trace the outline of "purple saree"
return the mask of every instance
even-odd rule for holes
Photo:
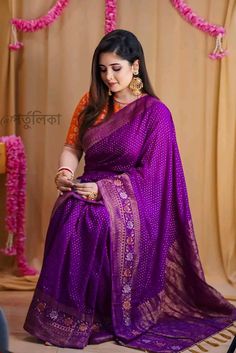
[[[236,319],[236,309],[230,304],[214,289],[206,284],[199,257],[192,224],[184,176],[176,140],[174,127],[170,112],[165,105],[153,97],[146,95],[111,116],[110,119],[88,130],[83,138],[83,148],[85,152],[85,173],[80,177],[84,182],[97,181],[102,197],[100,201],[86,201],[73,191],[59,197],[54,208],[47,235],[43,267],[25,323],[25,329],[35,336],[58,346],[83,348],[87,344],[114,340],[123,345],[152,352],[167,353],[180,352],[231,325]]]

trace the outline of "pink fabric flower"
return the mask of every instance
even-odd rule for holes
[[[116,0],[106,0],[105,5],[105,34],[106,34],[116,29],[116,20],[117,8],[117,4]]]
[[[171,2],[176,9],[183,18],[192,25],[202,31],[212,36],[217,37],[221,39],[225,35],[226,31],[224,27],[209,23],[206,20],[199,16],[195,13],[193,11],[184,1],[185,0],[171,0]],[[227,51],[223,50],[221,43],[219,40],[216,44],[216,48],[214,49],[213,53],[209,54],[209,58],[214,59],[220,59],[227,55]]]
[[[8,237],[5,249],[0,249],[5,255],[11,256],[16,255],[18,268],[21,275],[34,275],[38,272],[29,266],[25,257],[25,214],[26,192],[26,160],[24,148],[21,138],[11,135],[12,136],[0,137],[0,141],[6,143],[6,151],[7,157],[6,168],[7,172],[6,185],[7,192],[6,203],[6,215],[5,222],[8,233]]]
[[[68,4],[70,0],[58,0],[54,6],[49,10],[47,14],[37,19],[30,20],[26,20],[14,18],[10,21],[15,26],[18,31],[29,32],[34,32],[38,30],[43,29],[50,25],[52,23],[60,16],[62,12]]]
[[[11,19],[12,29],[13,27],[13,33],[15,41],[12,45],[12,43],[8,46],[10,50],[14,50],[16,51],[22,48],[23,47],[23,43],[19,42],[17,39],[16,30],[23,32],[34,32],[45,28],[51,24],[60,16],[62,12],[68,4],[70,0],[58,0],[54,6],[49,10],[47,14],[37,19],[29,20],[18,19],[16,18]]]
[[[22,42],[17,41],[17,42],[13,44],[9,44],[9,46],[8,46],[10,50],[12,50],[16,51],[22,48],[24,45]]]
[[[224,52],[212,53],[211,53],[207,56],[210,56],[208,57],[214,60],[217,59],[221,59],[226,56],[228,55],[228,51],[222,51]]]

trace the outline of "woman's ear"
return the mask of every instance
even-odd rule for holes
[[[136,74],[139,72],[139,59],[137,59],[133,62],[132,67],[133,73]]]

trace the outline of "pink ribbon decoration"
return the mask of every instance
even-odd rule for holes
[[[10,43],[8,47],[9,47],[10,50],[18,50],[22,48],[23,47],[23,43],[19,42],[17,38],[16,30],[23,32],[34,32],[43,29],[47,27],[55,21],[61,14],[65,8],[68,4],[70,0],[58,0],[54,6],[49,10],[47,14],[43,16],[36,19],[28,20],[19,19],[15,18],[11,19],[13,37],[14,39],[14,43]]]
[[[117,9],[117,1],[115,0],[106,0],[105,3],[105,34],[106,34],[116,29],[116,25]]]
[[[172,4],[183,18],[189,23],[193,26],[202,31],[209,34],[210,35],[216,37],[216,44],[214,49],[213,52],[208,55],[210,59],[220,59],[226,56],[228,53],[227,51],[223,49],[222,42],[224,34],[225,36],[226,31],[224,27],[209,23],[206,20],[199,16],[195,13],[193,11],[183,0],[170,0]]]
[[[37,271],[29,266],[25,257],[25,214],[26,192],[26,158],[23,144],[20,137],[12,135],[10,136],[0,137],[0,142],[6,143],[6,155],[7,153],[6,171],[7,175],[6,180],[6,216],[5,220],[6,228],[8,232],[8,236],[5,248],[0,250],[3,254],[10,256],[16,255],[18,269],[21,275],[33,275],[37,274]]]

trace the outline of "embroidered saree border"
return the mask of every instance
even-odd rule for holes
[[[196,308],[192,300],[186,301],[186,294],[184,290],[187,284],[183,281],[184,268],[185,264],[183,260],[182,250],[179,246],[178,241],[174,241],[169,250],[166,263],[165,279],[166,285],[164,289],[154,297],[147,300],[139,305],[138,309],[141,315],[138,323],[136,323],[137,330],[137,334],[143,332],[138,332],[139,328],[146,328],[145,333],[150,327],[149,337],[145,337],[145,344],[155,342],[156,349],[150,349],[147,345],[147,349],[143,349],[143,344],[137,340],[133,345],[132,341],[122,344],[127,347],[138,349],[148,352],[170,353],[172,350],[161,349],[161,342],[158,341],[158,337],[161,338],[166,337],[174,340],[178,339],[183,342],[178,346],[172,347],[175,353],[185,352],[200,353],[201,349],[199,348],[202,343],[214,346],[218,346],[222,343],[222,338],[220,339],[214,336],[223,335],[224,330],[228,330],[233,333],[230,329],[235,323],[223,323],[220,318],[224,318],[225,314],[218,313],[213,315],[211,312],[207,313],[204,308]],[[211,324],[210,331],[199,334],[199,338],[197,341],[193,338],[187,336],[190,334],[186,331],[186,335],[180,328],[179,335],[176,331],[171,334],[171,327],[168,333],[161,330],[161,321],[172,317],[178,320],[186,320],[190,325],[198,321],[204,325],[204,319],[217,318],[220,320],[217,325]],[[191,239],[192,233],[192,224],[190,219],[186,224],[186,230]],[[151,326],[156,324],[160,319],[160,326],[152,332]],[[199,277],[201,282],[201,268],[196,267]],[[212,290],[219,300],[221,300],[221,296],[212,288]],[[216,340],[216,342],[210,343],[212,340]],[[187,343],[183,344],[184,340]],[[193,349],[198,349],[197,352]],[[182,301],[186,304],[183,305]]]
[[[37,317],[36,326],[34,320],[32,323],[30,318],[25,324],[24,328],[31,333],[47,341],[47,329],[55,336],[56,342],[66,347],[68,343],[69,345],[77,347],[79,341],[82,349],[88,342],[89,338],[89,333],[98,332],[102,329],[102,323],[94,318],[94,314],[92,310],[88,309],[81,310],[79,317],[78,316],[78,312],[75,313],[75,308],[62,304],[57,301],[52,297],[41,290],[37,289],[37,297],[34,296],[31,306],[34,311],[34,317]],[[38,325],[40,329],[38,332]]]
[[[110,179],[106,179],[98,181],[99,188],[110,216],[111,228],[111,245],[113,276],[112,287],[113,295],[113,318],[120,327],[119,317],[119,313],[115,310],[119,311],[121,306],[123,321],[125,326],[127,327],[131,326],[132,294],[132,283],[137,269],[137,265],[139,261],[139,248],[140,226],[139,213],[137,204],[130,180],[126,174],[122,174]]]

